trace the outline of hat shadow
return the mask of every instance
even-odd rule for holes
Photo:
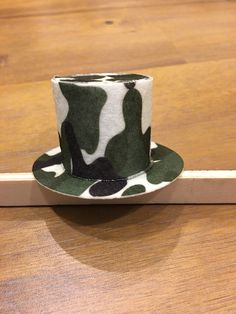
[[[53,223],[51,219],[45,220],[49,231],[56,242],[65,252],[81,263],[97,269],[102,270],[121,273],[133,271],[140,271],[154,264],[158,267],[166,260],[173,250],[178,242],[181,230],[181,225],[175,223],[179,216],[182,210],[182,205],[169,206],[163,205],[97,205],[93,206],[83,205],[78,206],[55,206],[51,208],[57,216],[57,223]]]

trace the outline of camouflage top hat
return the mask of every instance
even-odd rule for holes
[[[53,89],[56,106],[58,128],[60,147],[54,148],[37,159],[33,166],[33,172],[35,177],[40,184],[58,193],[89,199],[100,198],[107,199],[128,197],[150,192],[157,190],[166,186],[176,179],[183,169],[183,162],[180,156],[168,148],[150,141],[151,129],[152,77],[135,74],[89,74],[60,77],[56,76],[52,80]]]

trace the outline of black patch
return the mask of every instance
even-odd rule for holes
[[[146,131],[143,135],[143,139],[146,152],[147,151],[151,150],[150,149],[150,145],[151,133],[151,127],[148,127]]]
[[[97,159],[92,163],[88,165],[85,163],[83,158],[79,144],[76,139],[75,133],[74,132],[73,127],[70,122],[66,121],[63,123],[65,130],[65,134],[68,144],[72,160],[73,167],[72,171],[72,175],[83,178],[98,179],[110,180],[117,179],[123,179],[123,177],[117,175],[108,159],[105,157],[101,157]]]
[[[125,83],[123,84],[127,87],[125,88],[132,89],[135,87],[135,82],[128,82],[130,83]]]
[[[57,164],[61,164],[62,162],[62,155],[60,152],[60,154],[55,156],[50,159],[46,160],[42,161],[44,160],[38,160],[34,163],[33,167],[33,171],[39,170],[45,167],[51,166]],[[49,158],[51,157],[49,156],[48,156]]]
[[[89,190],[90,194],[95,197],[98,196],[108,196],[116,193],[126,186],[127,182],[127,180],[118,180],[116,181],[101,181],[97,183],[94,184]]]

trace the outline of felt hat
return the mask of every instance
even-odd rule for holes
[[[129,197],[155,191],[168,185],[178,177],[183,169],[183,160],[177,153],[162,145],[151,142],[152,81],[152,77],[136,74],[103,74],[83,74],[62,77],[56,76],[52,79],[53,92],[56,106],[58,132],[60,146],[50,150],[37,159],[33,166],[33,174],[39,183],[49,189],[62,194],[89,199],[107,199]]]

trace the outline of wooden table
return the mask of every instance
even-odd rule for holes
[[[0,94],[1,98],[0,115],[0,172],[27,172],[38,155],[57,145],[55,116],[49,81],[54,74],[66,74],[82,72],[105,72],[125,71],[145,73],[154,76],[153,138],[177,150],[185,159],[186,169],[236,169],[236,31],[236,1],[152,0],[115,0],[81,1],[71,0],[13,1],[7,0],[0,3]],[[191,313],[195,314],[216,313],[236,313],[236,257],[235,250],[236,230],[235,205],[199,206],[156,206],[113,206],[105,206],[6,208],[0,208],[0,313],[100,313]]]

